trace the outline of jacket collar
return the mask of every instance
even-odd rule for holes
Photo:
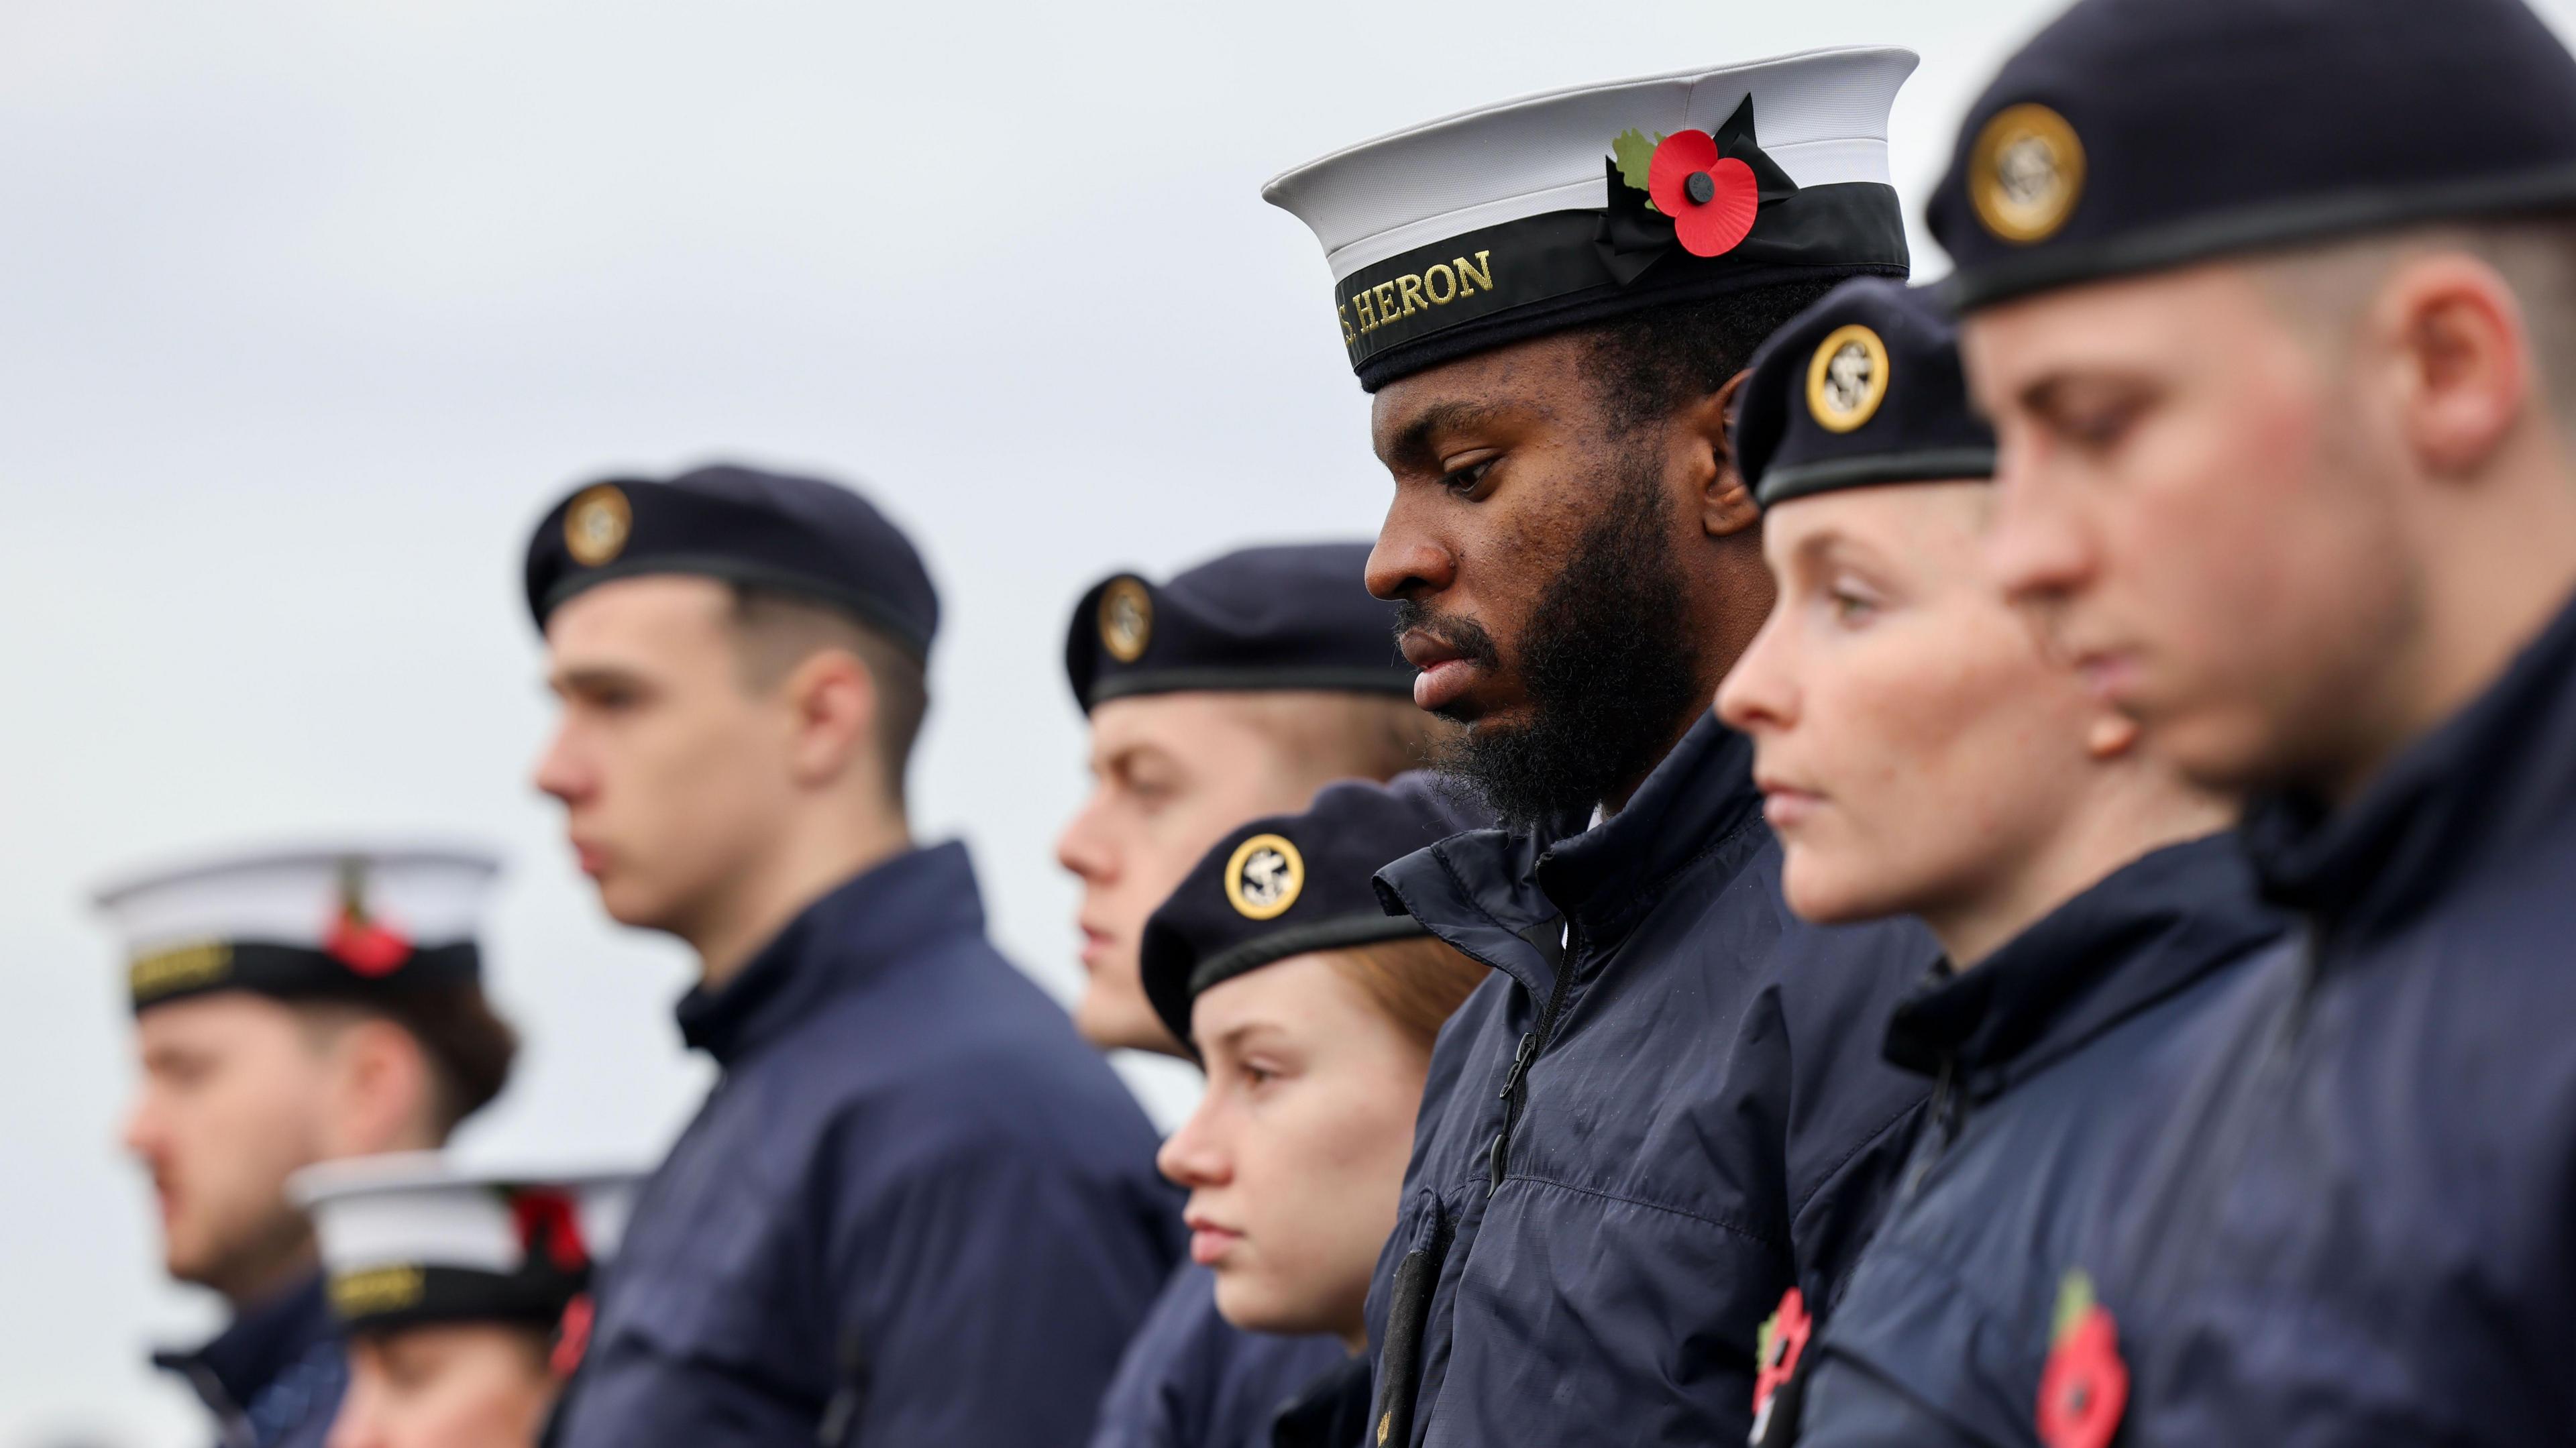
[[[2348,809],[2333,813],[2312,797],[2281,795],[2262,801],[2249,817],[2245,832],[2267,895],[2311,915],[2332,935],[2369,935],[2397,928],[2433,904],[2447,890],[2563,822],[2576,804],[2576,604],[2570,604],[2522,652],[2485,694],[2399,755]]]
[[[263,1391],[319,1347],[334,1340],[337,1332],[325,1293],[324,1280],[318,1270],[295,1286],[239,1309],[223,1332],[193,1352],[157,1351],[152,1360],[159,1368],[186,1376],[219,1415],[244,1411]]]
[[[1707,712],[1655,769],[1620,813],[1587,830],[1578,816],[1533,831],[1473,830],[1391,863],[1376,876],[1381,901],[1391,913],[1410,913],[1443,941],[1511,976],[1540,999],[1552,991],[1562,920],[1596,949],[1617,942],[1660,902],[1671,878],[1749,828],[1759,830],[1760,797],[1751,780],[1751,743]]]
[[[1978,1096],[2001,1091],[2283,932],[2286,921],[2261,904],[2239,839],[2232,831],[2161,848],[2133,861],[2060,906],[1971,970],[1954,973],[1944,966],[1898,1010],[1889,1027],[1885,1055],[1896,1066],[1930,1076],[1948,1066]]]
[[[686,1042],[730,1069],[791,1029],[835,995],[857,987],[939,940],[982,932],[984,918],[971,864],[962,842],[902,852],[856,876],[810,904],[721,988],[693,987],[675,1010]]]

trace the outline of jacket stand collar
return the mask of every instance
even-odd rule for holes
[[[965,845],[953,843],[903,852],[857,875],[809,905],[720,988],[693,987],[678,1003],[676,1014],[686,1042],[728,1068],[792,1028],[836,994],[857,987],[937,938],[981,932],[985,918]]]

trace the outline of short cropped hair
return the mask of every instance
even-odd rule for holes
[[[320,1001],[298,1003],[308,1025],[321,1035],[333,1034],[360,1020],[380,1020],[402,1029],[420,1045],[429,1064],[432,1090],[426,1125],[441,1144],[457,1127],[496,1098],[508,1083],[520,1045],[516,1031],[498,1014],[479,985],[464,984],[385,993],[362,1002]]]
[[[928,709],[925,667],[912,653],[840,609],[791,593],[742,584],[732,584],[732,618],[744,686],[757,693],[774,689],[796,668],[817,653],[836,648],[855,656],[868,672],[877,694],[877,743],[892,801],[899,808],[905,801],[908,764]]]
[[[1446,943],[1431,937],[1413,937],[1352,947],[1330,953],[1328,959],[1363,991],[1377,1008],[1427,1054],[1441,1027],[1491,971]]]
[[[1590,329],[1593,374],[1611,427],[1622,432],[1641,429],[1718,390],[1749,365],[1755,351],[1772,334],[1833,289],[1833,281],[1787,282],[1678,306],[1647,309]]]
[[[2485,221],[2442,223],[2287,249],[2255,258],[2254,271],[2285,320],[2304,330],[2327,356],[2341,355],[2363,313],[2390,272],[2412,257],[2443,251],[2461,251],[2482,259],[2502,276],[2521,303],[2547,395],[2555,408],[2576,408],[2576,213],[2561,212]]]

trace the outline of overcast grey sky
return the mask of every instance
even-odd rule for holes
[[[527,527],[572,482],[613,467],[663,470],[719,456],[818,470],[863,484],[923,545],[948,608],[916,796],[923,834],[971,841],[1000,940],[1051,989],[1072,985],[1071,892],[1049,849],[1081,786],[1081,727],[1060,673],[1063,615],[1084,584],[1118,565],[1162,572],[1242,541],[1372,533],[1386,492],[1334,331],[1321,254],[1256,188],[1286,165],[1410,122],[1524,92],[1839,43],[1900,42],[1925,57],[1895,113],[1894,169],[1916,213],[1961,110],[2013,43],[2057,7],[2039,0],[1863,0],[1786,6],[1345,0],[1290,6],[415,0],[144,4],[136,0],[0,0],[0,724],[0,947],[9,1042],[0,1059],[0,1446],[67,1438],[172,1448],[207,1437],[190,1399],[144,1370],[145,1345],[205,1331],[213,1305],[160,1282],[145,1184],[113,1145],[131,1067],[116,955],[82,901],[103,873],[230,843],[416,831],[491,843],[511,862],[488,950],[498,994],[532,1039],[519,1083],[463,1143],[483,1159],[648,1159],[703,1087],[666,1013],[687,974],[678,951],[606,924],[526,776],[549,715],[514,575]],[[1170,1069],[1132,1074],[1167,1120],[1188,1089]]]

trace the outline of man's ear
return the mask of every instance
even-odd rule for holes
[[[434,1070],[421,1043],[405,1028],[381,1017],[362,1014],[329,1031],[327,1051],[331,1076],[324,1129],[326,1151],[333,1156],[371,1155],[389,1151],[433,1148],[436,1115]]]
[[[793,711],[790,765],[801,784],[826,783],[863,764],[875,744],[881,699],[872,674],[861,659],[842,648],[821,648],[796,667],[784,684],[784,695]]]
[[[2394,360],[2392,379],[2403,436],[2425,474],[2438,478],[2468,478],[2480,473],[2530,408],[2535,386],[2531,339],[2526,318],[2508,282],[2483,260],[2461,253],[2443,253],[2408,261],[2387,278],[2370,313],[2369,329],[2383,356]]]
[[[1748,372],[1740,371],[1718,388],[1691,406],[1683,417],[1695,454],[1704,445],[1709,466],[1699,482],[1699,502],[1702,525],[1708,536],[1720,538],[1738,535],[1756,524],[1761,514],[1736,465],[1730,428]]]

